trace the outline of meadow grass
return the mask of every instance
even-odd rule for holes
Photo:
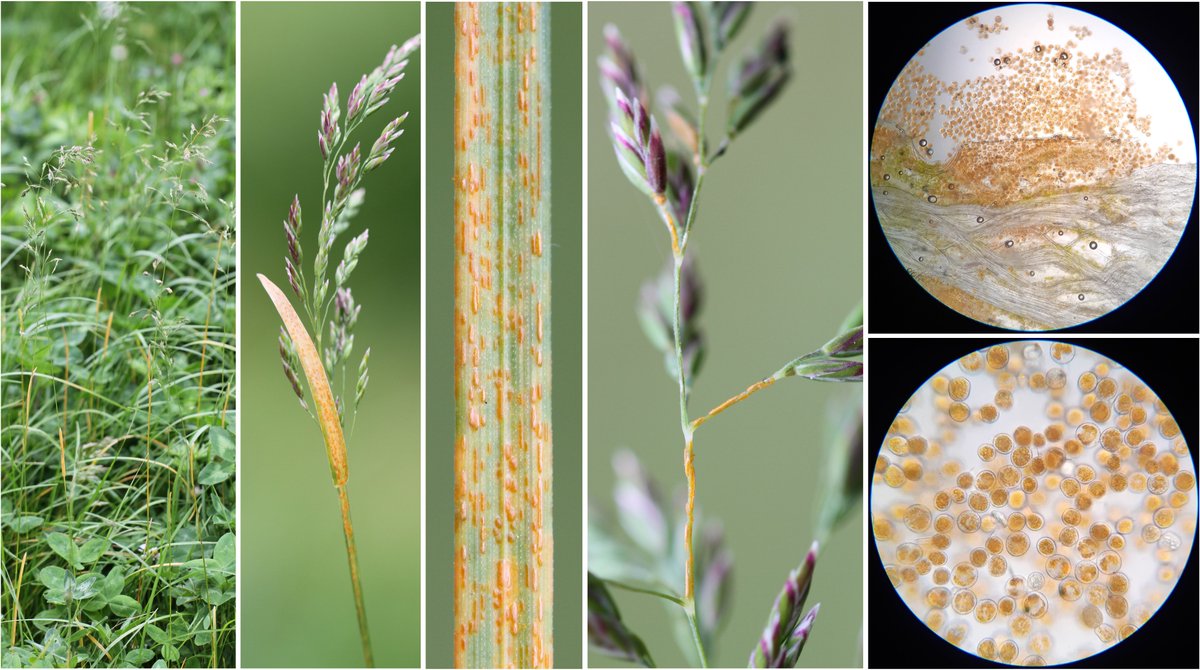
[[[0,393],[3,549],[3,663],[4,667],[147,666],[229,667],[235,664],[235,412],[234,9],[232,4],[4,3],[3,10],[2,240],[0,270],[4,347]]]
[[[347,488],[348,478],[347,435],[353,433],[358,408],[369,383],[370,346],[361,354],[352,377],[347,377],[354,351],[354,329],[363,306],[355,301],[349,281],[370,238],[368,228],[346,242],[330,283],[329,264],[342,235],[347,232],[365,199],[364,176],[382,165],[394,152],[394,143],[401,137],[407,112],[387,123],[369,150],[364,152],[356,132],[367,118],[384,109],[397,85],[404,79],[409,56],[418,49],[421,41],[419,34],[400,45],[391,45],[380,65],[362,76],[346,97],[345,118],[336,81],[324,96],[317,137],[323,164],[322,204],[316,251],[308,271],[301,240],[303,217],[299,194],[294,195],[283,224],[286,252],[283,260],[287,283],[308,319],[302,318],[285,293],[261,272],[257,276],[283,323],[277,340],[283,373],[298,401],[320,427],[328,456],[332,483],[337,491],[364,665],[375,667]],[[308,392],[298,380],[305,378]]]
[[[706,342],[700,321],[706,290],[688,246],[701,210],[701,195],[707,173],[775,103],[793,76],[789,27],[778,19],[730,68],[723,101],[714,87],[716,68],[745,23],[753,2],[674,2],[669,6],[681,55],[695,99],[694,112],[678,91],[668,86],[658,88],[656,105],[635,53],[614,24],[604,27],[605,52],[597,61],[601,86],[609,110],[608,132],[617,162],[630,183],[648,197],[665,227],[672,252],[666,270],[644,283],[637,308],[639,321],[652,345],[662,354],[666,371],[677,390],[686,495],[673,507],[658,492],[658,486],[632,451],[622,451],[615,457],[617,524],[606,524],[601,513],[589,527],[589,643],[596,652],[648,667],[656,665],[648,645],[625,624],[608,587],[660,597],[677,621],[675,640],[693,666],[707,667],[718,633],[728,623],[732,588],[732,556],[719,523],[701,517],[697,507],[696,436],[703,425],[741,402],[789,377],[836,383],[863,381],[863,315],[861,305],[852,309],[835,335],[822,346],[796,358],[705,412],[693,415],[689,402],[693,385],[705,358]],[[817,620],[819,603],[805,613],[804,608],[813,577],[819,544],[847,514],[860,494],[861,484],[852,472],[856,451],[861,464],[861,412],[830,411],[830,449],[816,542],[787,577],[748,660],[749,667],[795,667]],[[721,130],[709,124],[711,102],[727,103],[726,126]],[[778,510],[763,496],[766,517]],[[813,315],[816,310],[800,305],[800,310]],[[713,132],[720,142],[709,145]],[[739,441],[754,442],[747,434]]]

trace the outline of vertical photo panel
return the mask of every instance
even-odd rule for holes
[[[577,3],[431,3],[426,6],[430,48],[428,101],[427,328],[427,667],[581,667],[582,624],[581,265],[581,5]]]
[[[592,667],[654,665],[669,667],[841,667],[861,665],[862,595],[861,475],[862,285],[862,7],[855,3],[594,3],[589,5],[588,144],[588,478],[589,663]]]
[[[236,465],[235,188],[235,7],[233,3],[30,3],[3,4],[2,238],[3,374],[0,378],[3,473],[3,667],[235,666]]]
[[[420,100],[421,45],[419,3],[246,3],[242,3],[242,131],[251,140],[242,147],[244,219],[242,307],[244,428],[241,441],[245,534],[242,550],[242,663],[248,667],[416,667],[420,661]]]

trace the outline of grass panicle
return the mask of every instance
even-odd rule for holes
[[[709,2],[710,23],[713,27],[714,37],[714,44],[718,52],[722,51],[737,35],[749,14],[752,3],[748,2]]]
[[[598,60],[601,87],[609,109],[608,130],[618,163],[628,180],[648,197],[667,230],[672,254],[666,270],[643,285],[637,308],[639,321],[653,346],[664,354],[667,371],[677,386],[685,487],[679,531],[666,526],[662,507],[643,473],[629,464],[633,456],[620,456],[616,502],[623,538],[600,524],[589,534],[589,570],[606,584],[658,596],[682,611],[681,648],[697,665],[706,666],[730,586],[731,556],[697,520],[695,436],[703,424],[752,395],[789,376],[828,382],[860,382],[863,374],[863,335],[861,306],[849,317],[835,336],[818,349],[793,360],[706,413],[693,418],[687,403],[705,352],[697,317],[702,301],[702,285],[688,244],[699,214],[701,192],[708,171],[781,95],[792,76],[787,27],[779,22],[731,69],[727,92],[728,115],[724,135],[711,152],[706,126],[713,76],[719,60],[744,25],[752,4],[736,2],[709,2],[705,12],[696,2],[673,2],[671,9],[682,60],[695,92],[698,113],[693,113],[678,92],[666,86],[657,93],[658,108],[653,110],[634,53],[615,26],[604,27],[605,53]],[[762,640],[751,656],[751,667],[794,667],[811,630],[817,608],[802,618],[799,611],[810,586],[815,544],[804,565],[790,576]],[[826,504],[832,510],[820,516],[821,537],[848,512],[852,492],[846,470],[855,446],[843,426],[834,456],[842,468],[832,473]],[[608,623],[592,636],[593,649],[643,663],[647,657],[631,643],[632,633],[617,627],[616,610],[597,598],[597,619]],[[658,118],[666,120],[667,136],[660,132]]]
[[[288,285],[301,306],[303,317],[283,292],[263,274],[257,276],[283,322],[279,338],[279,351],[284,375],[300,403],[316,421],[324,438],[333,484],[338,495],[361,646],[365,665],[372,668],[374,664],[347,489],[349,473],[345,431],[348,417],[355,417],[369,382],[369,347],[355,364],[352,359],[354,348],[354,329],[363,307],[355,301],[349,282],[369,241],[368,228],[347,240],[333,274],[332,295],[329,273],[330,259],[339,238],[348,231],[365,198],[362,178],[385,162],[393,154],[395,142],[401,137],[406,113],[389,121],[364,158],[360,141],[346,149],[362,123],[385,106],[398,83],[403,79],[408,57],[420,46],[420,35],[399,46],[391,46],[380,65],[362,76],[346,98],[344,117],[336,81],[323,96],[317,134],[319,150],[323,159],[321,219],[311,274],[305,274],[305,255],[301,245],[302,211],[299,195],[295,195],[283,222],[287,252],[283,262]],[[310,411],[297,369],[302,370],[313,406]],[[349,369],[355,371],[348,382]]]
[[[783,23],[777,23],[758,48],[747,52],[740,64],[733,72],[728,84],[729,102],[729,115],[726,129],[731,138],[744,131],[780,94],[791,77],[787,28]]]
[[[649,668],[657,667],[645,646],[640,638],[631,632],[623,622],[615,601],[603,581],[588,573],[588,633],[593,647],[614,658]]]
[[[642,284],[637,307],[638,318],[650,342],[664,355],[664,363],[667,374],[672,379],[678,379],[677,363],[674,348],[673,319],[675,295],[673,279],[673,269],[669,264],[661,273]],[[703,335],[698,323],[698,317],[703,304],[703,287],[690,255],[684,259],[680,272],[679,310],[684,369],[685,386],[690,390],[691,382],[699,371],[703,361],[704,349]]]
[[[748,668],[790,668],[795,666],[799,656],[812,630],[820,605],[815,605],[806,613],[802,612],[811,587],[817,556],[818,544],[814,542],[802,564],[790,573],[768,617],[768,621],[758,644],[751,653]]]

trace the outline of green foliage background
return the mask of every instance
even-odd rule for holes
[[[581,4],[556,2],[551,9],[551,71],[552,305],[554,509],[554,663],[556,667],[580,667],[584,623],[581,614],[583,586],[582,562],[581,329],[581,136]],[[428,95],[429,121],[427,128],[428,149],[427,352],[427,658],[429,668],[453,667],[453,493],[454,387],[453,352],[453,165],[454,31],[452,3],[428,3],[426,12],[429,35]]]
[[[234,7],[224,4],[3,3],[2,242],[0,258],[4,342],[0,447],[3,451],[3,666],[141,666],[153,663],[224,667],[234,664],[235,458],[234,92]]]
[[[706,358],[692,393],[691,410],[694,417],[833,336],[846,313],[862,296],[862,6],[854,3],[758,3],[722,61],[708,127],[723,129],[726,71],[746,50],[757,43],[777,16],[790,25],[793,78],[781,96],[708,172],[690,245],[705,287],[705,303],[698,320],[706,340]],[[667,494],[684,489],[677,390],[639,327],[634,309],[641,281],[661,271],[671,254],[667,235],[651,204],[620,172],[606,129],[607,111],[594,63],[604,48],[603,25],[614,22],[641,63],[642,75],[653,88],[670,83],[696,109],[676,40],[668,3],[592,3],[588,10],[588,348],[589,503],[612,513],[612,456],[618,447],[632,448]],[[825,461],[823,437],[829,398],[862,391],[858,385],[840,387],[789,378],[700,428],[696,438],[697,501],[706,518],[722,520],[734,557],[733,610],[710,661],[714,667],[744,666],[789,571],[801,562],[815,531]],[[859,507],[821,550],[809,603],[823,606],[800,662],[801,666],[855,666],[862,618],[863,533]],[[613,590],[624,617],[663,667],[684,663],[666,607],[652,597]],[[612,665],[612,660],[592,652],[588,662],[594,666]]]
[[[301,409],[282,372],[276,345],[280,320],[254,276],[262,272],[285,287],[283,219],[296,192],[306,213],[303,244],[309,265],[315,251],[321,198],[321,158],[316,138],[322,96],[336,80],[343,101],[361,75],[380,64],[389,46],[420,32],[419,3],[247,3],[242,4],[243,216],[242,266],[247,278],[242,289],[243,365],[243,518],[242,659],[245,666],[340,667],[363,664],[338,507],[319,428]],[[356,329],[356,353],[371,347],[371,382],[359,411],[355,431],[348,435],[349,490],[365,598],[377,665],[408,668],[419,664],[420,190],[420,99],[422,47],[413,56],[388,105],[362,126],[359,140],[368,148],[388,121],[408,110],[405,131],[388,163],[365,177],[366,202],[347,233],[335,243],[334,266],[348,238],[369,226],[370,242],[350,283],[363,310]]]

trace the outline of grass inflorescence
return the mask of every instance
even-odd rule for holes
[[[293,199],[282,222],[285,242],[284,271],[285,281],[301,308],[297,311],[284,291],[263,274],[257,276],[283,322],[277,339],[284,376],[300,405],[313,417],[323,435],[333,484],[338,496],[359,634],[365,665],[373,667],[374,663],[347,489],[349,470],[346,441],[369,382],[370,347],[354,362],[354,329],[362,309],[353,296],[349,281],[369,243],[369,230],[365,228],[346,242],[337,265],[330,269],[330,263],[339,241],[349,230],[365,199],[364,177],[382,165],[392,154],[408,112],[388,122],[369,148],[364,150],[355,133],[363,122],[386,106],[395,87],[404,79],[409,56],[421,45],[419,35],[398,46],[393,45],[376,68],[361,77],[345,98],[344,110],[336,82],[324,93],[316,136],[322,160],[322,193],[316,249],[309,268],[302,245],[303,211],[298,194]]]
[[[610,586],[660,597],[683,615],[679,645],[692,661],[704,667],[728,611],[732,561],[718,524],[698,518],[696,475],[696,434],[705,423],[759,392],[790,376],[825,382],[857,382],[862,380],[863,327],[861,306],[853,310],[834,336],[815,350],[794,359],[702,415],[691,415],[688,399],[706,354],[700,317],[704,289],[689,244],[701,211],[701,192],[708,172],[778,99],[793,76],[787,26],[778,22],[731,67],[726,90],[726,123],[715,145],[710,145],[707,116],[714,99],[713,84],[718,63],[739,34],[753,5],[743,2],[675,2],[671,6],[680,53],[696,99],[696,112],[689,109],[681,94],[668,87],[659,90],[655,107],[635,55],[614,25],[604,27],[605,54],[599,58],[600,80],[609,110],[608,128],[617,161],[628,180],[647,197],[665,228],[672,255],[664,271],[644,284],[638,307],[639,320],[652,344],[663,354],[666,370],[677,390],[686,492],[679,504],[668,507],[632,452],[621,452],[614,463],[618,478],[615,494],[619,530],[596,524],[589,533],[589,629],[591,644],[597,651],[647,666],[654,663],[647,646],[623,622],[606,588]],[[817,543],[785,581],[762,636],[749,655],[750,667],[794,667],[813,629],[819,606],[803,612],[816,561]],[[842,410],[832,430],[828,485],[818,522],[819,540],[844,518],[862,486],[852,470],[855,456],[861,461],[861,415]]]
[[[0,451],[3,457],[3,663],[4,667],[149,666],[231,667],[235,662],[235,404],[234,10],[231,4],[4,3],[2,251],[0,255],[4,348],[0,395]]]

